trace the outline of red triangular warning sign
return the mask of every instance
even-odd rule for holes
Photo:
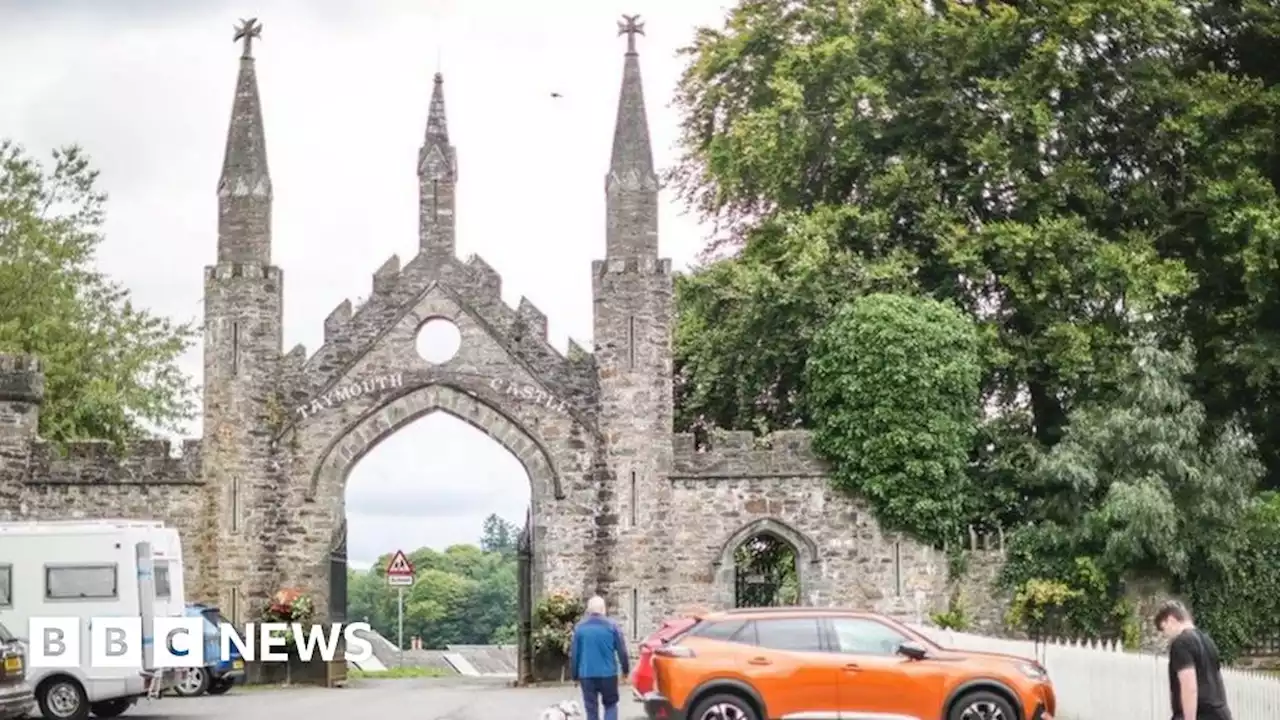
[[[397,551],[388,564],[386,571],[387,576],[414,576],[414,571],[412,565],[406,556],[402,551]]]

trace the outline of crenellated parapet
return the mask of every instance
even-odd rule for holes
[[[200,485],[203,481],[201,477],[201,440],[188,439],[176,444],[163,439],[132,442],[122,453],[107,441],[80,441],[58,448],[44,441],[33,443],[29,473],[25,482],[29,485]]]
[[[555,393],[586,408],[594,404],[596,381],[592,356],[572,341],[568,358],[549,344],[547,316],[525,297],[514,309],[501,299],[502,278],[490,265],[475,255],[466,262],[420,253],[402,268],[398,256],[392,256],[373,274],[371,296],[356,310],[347,299],[338,304],[325,320],[325,342],[312,356],[303,358],[304,351],[299,345],[285,357],[282,366],[282,381],[289,404],[302,404],[336,380],[377,341],[378,337],[429,290],[438,285],[491,330],[493,335]]]
[[[673,460],[672,477],[678,479],[797,477],[818,477],[827,475],[827,465],[811,448],[811,432],[804,430],[787,430],[759,436],[750,431],[728,431],[713,428],[703,441],[692,433],[677,433],[673,435]]]

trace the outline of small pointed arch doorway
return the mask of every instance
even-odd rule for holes
[[[817,549],[812,540],[780,520],[763,518],[743,526],[724,543],[716,564],[717,592],[722,605],[735,608],[797,606],[805,604],[806,594],[811,591],[811,566],[817,562]]]

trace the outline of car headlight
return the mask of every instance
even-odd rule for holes
[[[1047,672],[1045,668],[1038,663],[1028,662],[1019,662],[1017,665],[1019,671],[1032,680],[1043,680],[1047,679]]]

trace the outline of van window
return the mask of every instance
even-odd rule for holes
[[[118,597],[117,566],[113,564],[107,565],[87,565],[54,567],[46,566],[46,588],[45,595],[47,599],[113,599]]]
[[[154,576],[155,594],[157,598],[167,599],[171,597],[171,593],[169,569],[169,565],[168,561],[156,561],[154,564]]]
[[[12,607],[12,565],[0,565],[0,607]]]

